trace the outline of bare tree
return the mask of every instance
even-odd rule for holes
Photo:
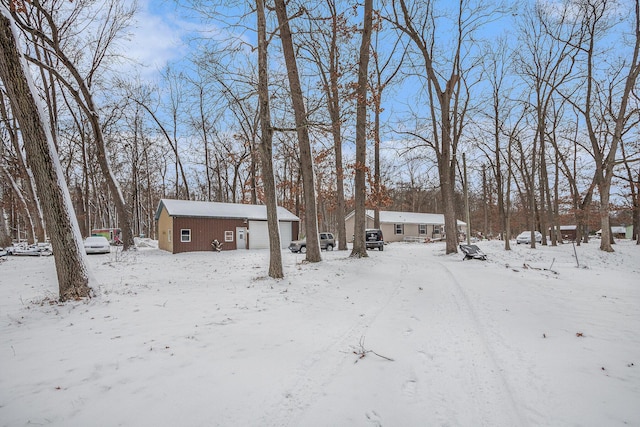
[[[157,126],[171,148],[175,157],[175,186],[174,195],[178,200],[180,197],[180,181],[179,177],[181,178],[185,189],[185,196],[188,201],[191,197],[188,181],[186,175],[179,152],[178,137],[178,109],[177,105],[178,101],[172,96],[171,109],[171,114],[173,125],[172,135],[159,118],[157,113],[146,103],[136,98],[130,98],[147,111]]]
[[[11,118],[7,109],[4,93],[0,91],[0,119],[5,131],[3,136],[6,135],[7,141],[3,141],[7,148],[3,157],[7,160],[0,162],[0,172],[4,176],[4,180],[10,184],[12,190],[22,207],[29,226],[30,234],[33,241],[45,241],[45,227],[43,215],[41,207],[37,199],[35,185],[32,172],[25,159],[21,149],[17,126],[14,118]],[[7,163],[11,159],[11,166]]]
[[[345,76],[349,75],[352,68],[351,54],[345,57],[354,33],[353,28],[348,24],[347,11],[339,12],[336,0],[325,0],[329,13],[329,17],[309,20],[312,26],[309,32],[311,39],[307,47],[311,56],[311,60],[318,70],[319,77],[321,81],[329,117],[335,160],[336,192],[336,219],[335,223],[338,239],[338,250],[347,250],[347,234],[345,222],[346,209],[344,183],[345,175],[343,156],[343,124],[345,120],[345,104],[346,96],[343,92]],[[329,28],[325,28],[321,24],[329,21]]]
[[[4,204],[0,203],[0,245],[5,247],[10,245],[11,243],[10,228],[7,220],[8,216]],[[0,202],[4,201],[3,200],[2,194],[0,194]]]
[[[382,47],[388,43],[380,36],[383,29],[383,21],[379,15],[376,18],[375,37],[371,47],[373,59],[373,68],[369,82],[373,112],[374,165],[372,193],[372,203],[374,207],[374,228],[380,228],[380,210],[384,205],[386,197],[381,180],[381,161],[380,157],[381,135],[381,114],[383,110],[382,104],[383,94],[385,90],[396,78],[402,68],[407,51],[406,47],[401,44],[402,38],[397,38],[393,41],[385,59]]]
[[[96,49],[93,53],[92,60],[86,75],[82,75],[78,66],[65,50],[66,46],[60,38],[64,34],[60,30],[55,13],[60,7],[53,2],[45,5],[38,0],[33,0],[22,5],[29,5],[43,18],[38,22],[44,24],[38,27],[28,20],[22,18],[28,14],[12,14],[21,29],[32,36],[33,43],[54,55],[60,63],[62,68],[68,73],[68,78],[56,67],[42,61],[36,57],[28,56],[28,60],[45,69],[57,78],[60,83],[71,93],[89,122],[93,133],[94,142],[96,149],[97,159],[114,200],[123,234],[124,250],[134,246],[130,215],[127,209],[123,193],[108,161],[108,153],[92,85],[111,45],[124,28],[133,11],[117,2],[110,3],[107,7],[107,16],[102,25],[97,32],[97,38],[95,42]],[[77,18],[79,14],[77,10],[71,16]],[[77,4],[76,8],[83,8],[85,4]]]
[[[511,163],[514,159],[510,155],[515,133],[520,131],[520,124],[524,117],[527,108],[521,108],[521,114],[517,113],[518,104],[510,101],[504,93],[511,93],[513,88],[509,81],[509,64],[512,53],[508,47],[507,40],[502,38],[485,46],[483,64],[485,80],[490,91],[490,98],[486,103],[491,107],[486,109],[485,117],[490,121],[490,129],[486,131],[489,137],[485,145],[481,145],[480,149],[484,152],[495,180],[498,220],[505,250],[510,250],[510,223],[509,219],[510,211]],[[510,119],[514,120],[513,124],[508,123]]]
[[[560,88],[572,78],[576,52],[574,45],[579,42],[580,30],[575,24],[562,25],[566,18],[572,13],[570,4],[565,4],[558,10],[539,3],[524,11],[521,32],[526,40],[524,46],[517,50],[517,69],[528,83],[532,94],[530,102],[535,124],[535,131],[530,161],[532,172],[529,176],[529,204],[531,219],[531,247],[535,248],[535,224],[539,221],[544,245],[546,243],[549,202],[549,184],[546,161],[548,122],[554,120],[549,117],[552,112],[552,104]],[[535,182],[538,176],[539,199],[536,201]]]
[[[453,36],[450,52],[446,52],[447,46],[437,46],[437,38],[439,18],[433,1],[424,2],[420,1],[393,0],[390,16],[387,17],[400,32],[407,36],[417,52],[413,60],[418,63],[426,81],[432,138],[427,138],[417,133],[412,133],[413,137],[421,139],[434,150],[437,162],[445,224],[446,244],[446,253],[456,253],[458,242],[457,218],[455,202],[455,175],[457,162],[456,155],[464,123],[464,118],[468,104],[468,88],[465,80],[473,65],[465,62],[469,55],[469,45],[474,39],[474,34],[483,23],[490,22],[497,12],[484,4],[480,4],[467,0],[460,0],[449,13],[453,13],[449,29]]]
[[[636,84],[640,73],[640,0],[635,0],[631,15],[633,20],[630,37],[633,41],[630,53],[621,63],[613,65],[604,75],[611,76],[607,86],[601,84],[602,75],[598,74],[599,53],[596,46],[600,39],[606,36],[607,32],[613,26],[607,21],[609,10],[614,6],[609,0],[584,0],[579,3],[582,7],[583,26],[586,33],[584,41],[580,48],[584,58],[586,75],[584,102],[574,104],[584,118],[595,161],[595,179],[600,197],[600,205],[599,209],[602,232],[600,250],[613,253],[612,240],[610,229],[610,197],[612,182],[617,164],[616,158],[623,136],[631,123],[628,108],[633,92],[637,90]],[[612,129],[605,126],[605,121],[611,123]]]
[[[205,174],[202,193],[203,192],[206,200],[210,201],[214,200],[214,165],[212,159],[212,153],[215,148],[213,141],[213,137],[220,125],[219,120],[227,110],[226,105],[222,102],[223,98],[215,88],[206,71],[202,68],[198,66],[194,73],[195,77],[186,77],[191,87],[190,94],[194,99],[192,105],[187,112],[190,126],[200,138],[201,140]],[[256,200],[252,198],[252,204],[256,204]],[[201,181],[199,176],[196,176],[196,180]]]
[[[283,278],[282,256],[280,241],[275,182],[272,155],[272,141],[273,131],[271,124],[269,101],[268,76],[268,64],[265,9],[263,0],[256,0],[257,27],[258,33],[258,91],[260,112],[261,136],[260,150],[261,156],[262,176],[264,185],[270,247],[270,257],[269,276],[273,278]]]
[[[640,141],[635,141],[635,147],[633,143],[621,140],[620,146],[623,165],[624,175],[620,177],[623,181],[626,181],[626,185],[629,189],[629,193],[633,225],[632,238],[636,240],[638,245],[640,245],[640,166],[635,171],[632,167],[640,161]],[[636,119],[635,126],[637,127],[639,123]],[[630,152],[635,148],[635,152]]]
[[[355,214],[354,237],[351,257],[367,257],[365,238],[366,220],[365,204],[366,196],[366,168],[367,124],[367,100],[368,70],[373,19],[373,11],[372,0],[364,0],[364,13],[362,35],[358,68],[358,81],[356,89],[357,102],[356,119],[356,146],[355,169]]]
[[[279,25],[279,29],[283,50],[295,118],[296,128],[300,153],[302,178],[304,191],[305,215],[305,225],[307,249],[306,258],[308,262],[321,262],[321,257],[318,232],[316,200],[313,167],[313,161],[309,136],[308,119],[301,85],[292,36],[289,23],[290,18],[287,12],[285,0],[275,0],[275,8]]]
[[[560,144],[556,139],[551,139],[555,150],[559,154],[558,159],[560,171],[568,183],[569,195],[576,224],[576,242],[578,246],[588,241],[587,218],[588,209],[592,202],[596,185],[596,181],[590,168],[583,159],[589,157],[590,148],[582,143],[583,137],[580,133],[580,114],[575,112],[575,106],[574,113],[568,125],[562,131],[562,139],[566,140],[568,145],[566,150],[562,151]],[[581,187],[580,182],[585,182]],[[583,185],[585,189],[581,189]]]
[[[237,149],[227,144],[217,148],[217,150],[226,152],[223,162],[233,159],[234,173],[234,182],[239,175],[240,169],[248,165],[248,174],[251,203],[256,204],[258,200],[258,178],[257,173],[259,134],[261,127],[260,105],[254,101],[258,90],[254,81],[256,73],[253,69],[244,77],[248,80],[242,84],[237,80],[233,84],[224,80],[223,76],[214,77],[221,88],[221,92],[230,113],[236,119],[231,128],[237,129],[233,136],[239,146]],[[231,72],[226,72],[227,77]]]
[[[89,284],[89,273],[85,257],[79,228],[48,124],[43,109],[39,106],[38,95],[29,73],[26,61],[21,57],[17,44],[18,34],[8,9],[3,2],[0,7],[0,77],[7,91],[12,110],[20,125],[29,164],[33,170],[38,195],[44,208],[47,229],[52,241],[59,287],[59,296],[62,301],[92,296]]]

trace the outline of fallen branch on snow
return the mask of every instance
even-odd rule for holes
[[[383,359],[390,361],[394,361],[394,359],[381,355],[372,350],[367,350],[364,345],[364,337],[363,335],[360,339],[359,344],[359,348],[358,348],[352,352],[359,357],[353,362],[355,363],[364,358],[369,353],[371,353]]]
[[[525,263],[523,264],[523,268],[528,269],[538,270],[543,271],[548,271],[554,274],[559,274],[558,272],[553,270],[550,268],[544,268],[534,267],[529,264]],[[551,267],[553,266],[553,262],[552,263]],[[554,260],[552,260],[555,261],[555,257]]]

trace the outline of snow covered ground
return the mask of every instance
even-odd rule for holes
[[[478,243],[489,260],[462,261],[462,255],[444,255],[444,244],[389,244],[383,252],[371,251],[369,259],[348,259],[348,252],[325,252],[321,264],[302,263],[303,256],[283,251],[286,278],[278,281],[266,277],[269,251],[242,251],[172,254],[147,247],[129,254],[115,253],[88,257],[100,286],[95,299],[58,305],[53,258],[10,258],[0,264],[0,426],[45,425],[68,426],[544,426],[595,426],[640,425],[640,246],[620,240],[613,254],[599,252],[597,241],[577,248],[579,268],[571,244],[533,249],[521,245],[506,253],[499,241]]]

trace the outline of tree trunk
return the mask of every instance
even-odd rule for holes
[[[634,204],[634,211],[635,209],[633,232],[635,233],[636,241],[637,245],[640,245],[640,170],[638,174],[638,181],[634,184],[638,187],[636,192],[636,196]]]
[[[345,222],[346,212],[344,188],[344,169],[342,151],[341,108],[341,103],[339,89],[339,60],[337,40],[338,34],[338,18],[334,3],[333,5],[332,28],[329,67],[329,86],[327,89],[328,106],[331,119],[334,147],[336,167],[336,188],[337,194],[336,229],[338,237],[338,250],[347,250],[347,243],[346,226]]]
[[[536,208],[535,185],[535,177],[538,166],[536,161],[537,157],[537,145],[539,132],[534,138],[531,157],[531,170],[529,176],[530,180],[529,181],[529,217],[530,239],[531,240],[530,244],[531,248],[536,249],[536,243],[535,235],[536,227]],[[537,127],[540,127],[539,122]]]
[[[636,241],[637,245],[640,245],[640,170],[638,173],[638,178],[636,182],[631,184],[635,187],[637,187],[635,191],[634,206],[633,231]]]
[[[549,217],[549,212],[551,208],[549,194],[549,187],[546,160],[546,144],[544,139],[540,139],[540,165],[539,169],[540,213],[540,232],[542,235],[542,245],[547,246],[548,239],[547,238],[549,229],[549,225],[548,221]]]
[[[366,223],[365,201],[366,197],[366,158],[367,134],[366,130],[367,124],[367,88],[368,66],[370,54],[370,44],[372,28],[372,0],[364,0],[364,17],[359,59],[357,94],[356,125],[355,183],[355,198],[354,237],[351,257],[367,257],[365,237]]]
[[[12,189],[16,199],[17,199],[24,210],[24,215],[26,218],[28,225],[25,226],[29,229],[29,234],[34,243],[37,239],[34,222],[29,204],[26,199],[18,184],[14,178],[4,165],[0,165],[0,176],[4,175],[3,180],[8,183]],[[18,236],[19,241],[21,236]]]
[[[451,158],[450,151],[450,121],[447,113],[442,113],[442,153],[439,163],[441,190],[443,202],[443,207],[445,226],[446,254],[457,253],[458,239],[457,220],[454,199],[455,201],[455,183],[453,176],[455,169],[452,163],[456,160]]]
[[[318,232],[316,200],[315,193],[313,160],[309,135],[306,109],[296,60],[296,54],[293,43],[286,6],[284,0],[275,0],[275,8],[279,25],[281,39],[294,112],[299,146],[304,195],[305,211],[305,225],[307,250],[306,257],[307,262],[321,262],[321,257]]]
[[[507,176],[505,185],[504,208],[503,228],[504,232],[503,237],[505,250],[511,250],[510,246],[511,228],[511,183],[513,174],[512,169],[513,159],[512,154],[513,140],[513,136],[510,134],[507,150],[508,153],[507,158]]]
[[[547,173],[547,188],[548,224],[550,240],[552,246],[557,246],[558,243],[562,243],[563,239],[558,221],[557,215],[556,214],[558,205],[557,200],[559,193],[558,187],[559,183],[559,160],[558,152],[554,150],[553,170],[554,181],[552,186]],[[552,139],[556,138],[554,134],[551,138]],[[555,128],[555,123],[551,126]],[[551,145],[555,148],[555,143]]]
[[[7,176],[17,195],[23,204],[25,209],[25,213],[29,222],[33,241],[45,241],[45,228],[44,219],[41,207],[37,199],[33,176],[22,154],[17,134],[11,126],[6,126],[7,133],[15,152],[17,165],[20,171],[20,175],[24,178],[25,184],[22,192],[12,176]],[[6,110],[3,94],[0,92],[0,118],[9,125],[9,116]]]
[[[268,65],[265,12],[264,7],[264,0],[256,0],[256,5],[258,37],[258,88],[261,135],[260,152],[262,156],[262,174],[264,189],[264,195],[267,212],[268,229],[270,246],[270,255],[269,276],[273,278],[280,278],[284,277],[283,271],[279,229],[277,211],[277,203],[275,182],[272,157],[272,132],[269,101],[268,76]]]
[[[614,252],[612,245],[613,237],[611,231],[609,212],[610,185],[606,182],[602,182],[599,186],[600,198],[599,214],[602,233],[601,238],[600,250],[607,252]]]
[[[0,205],[0,247],[10,246],[11,243],[10,228],[7,220],[8,216],[5,210],[4,206]]]
[[[338,119],[337,123],[332,121],[332,131],[334,138],[334,146],[336,166],[336,190],[337,192],[336,229],[338,236],[338,250],[347,250],[347,236],[345,220],[346,214],[346,208],[344,188],[344,170],[342,152],[342,137],[340,127],[340,119],[338,115]]]
[[[10,14],[4,5],[0,5],[0,77],[7,91],[13,112],[17,118],[20,125],[28,161],[33,171],[38,195],[42,204],[47,228],[52,241],[59,287],[59,296],[62,301],[92,296],[89,284],[89,273],[81,240],[80,230],[74,213],[70,195],[66,186],[59,161],[43,110],[38,104],[37,93],[28,73],[28,67],[25,60],[21,58],[17,45],[17,32],[12,25]]]
[[[489,220],[489,214],[488,210],[489,206],[493,206],[492,200],[488,190],[486,172],[486,165],[482,164],[482,178],[483,204],[482,202],[483,210],[483,236],[485,238],[491,234],[491,230],[493,229],[492,224],[490,227]],[[492,201],[490,205],[488,201]],[[466,175],[465,180],[466,182]]]

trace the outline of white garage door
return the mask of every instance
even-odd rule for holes
[[[249,221],[249,249],[269,249],[268,226],[267,221]],[[281,221],[279,223],[281,243],[281,248],[287,248],[292,239],[292,226],[291,222]]]
[[[289,245],[292,240],[292,223],[285,221],[280,221],[279,224],[281,243],[281,248],[286,249]]]

